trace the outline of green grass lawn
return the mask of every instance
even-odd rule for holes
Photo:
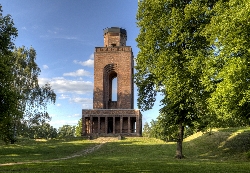
[[[66,157],[79,153],[83,150],[97,145],[101,142],[100,139],[94,140],[53,140],[43,141],[23,140],[13,145],[0,145],[0,164],[11,163],[21,163],[10,165],[0,165],[0,172],[193,172],[197,173],[204,172],[250,172],[250,128],[232,128],[230,129],[218,129],[211,134],[213,135],[198,133],[186,139],[183,144],[183,151],[186,159],[178,160],[174,158],[176,145],[175,143],[167,143],[153,138],[133,137],[120,140],[115,139],[104,144],[98,149],[91,153],[82,155],[78,157],[68,158]],[[66,158],[61,160],[53,160],[51,159]],[[35,160],[38,162],[31,162]]]

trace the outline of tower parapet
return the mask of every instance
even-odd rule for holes
[[[112,28],[108,28],[104,29],[104,47],[109,47],[122,46],[126,46],[127,34],[126,30],[118,27],[110,27]]]

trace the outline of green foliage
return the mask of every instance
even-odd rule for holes
[[[38,86],[38,76],[40,72],[40,68],[38,66],[35,61],[36,57],[36,53],[33,48],[27,49],[25,47],[19,48],[15,48],[12,41],[17,35],[17,30],[14,26],[14,23],[10,15],[2,16],[2,11],[0,5],[0,75],[0,97],[1,105],[0,110],[1,114],[0,117],[0,138],[7,142],[14,143],[18,134],[17,128],[19,129],[18,125],[22,124],[22,121],[34,121],[34,120],[43,122],[50,118],[46,111],[46,107],[48,103],[55,103],[56,95],[49,84],[45,84],[44,86]]]
[[[250,108],[249,99],[250,87],[250,64],[249,66],[250,58],[250,42],[249,33],[250,25],[249,20],[250,8],[249,10],[250,1],[246,0],[230,0],[226,1],[219,1],[213,10],[216,15],[212,19],[210,24],[206,26],[206,28],[203,32],[204,36],[206,36],[210,42],[215,48],[216,53],[211,52],[211,57],[209,63],[212,68],[207,68],[205,72],[209,74],[210,78],[203,79],[203,83],[207,84],[207,90],[212,90],[213,92],[208,101],[210,109],[221,119],[243,119],[246,123],[250,124],[250,116],[249,112]],[[214,83],[212,79],[218,82]]]
[[[249,64],[250,60],[250,44],[249,29],[250,1],[246,0],[214,0],[210,1],[190,0],[185,1],[173,0],[164,0],[160,1],[150,0],[145,1],[140,1],[137,15],[138,25],[140,32],[137,38],[138,46],[140,50],[137,56],[135,80],[138,87],[138,107],[145,111],[153,107],[157,91],[163,95],[161,102],[163,107],[160,111],[166,118],[173,127],[169,126],[173,131],[178,124],[179,133],[177,137],[177,142],[181,142],[183,133],[181,128],[186,127],[192,128],[196,126],[197,130],[204,130],[211,129],[215,127],[236,126],[242,126],[249,125],[250,121],[250,106],[249,102],[250,90],[250,68]]]
[[[74,126],[68,125],[64,125],[61,127],[59,127],[58,132],[58,137],[60,138],[75,137],[75,131],[76,127]]]
[[[173,0],[164,0],[160,1],[150,0],[140,2],[137,15],[137,24],[140,29],[140,32],[136,40],[140,50],[136,59],[136,67],[135,81],[138,88],[139,95],[138,102],[138,107],[144,110],[148,110],[153,106],[157,92],[161,92],[163,96],[161,102],[163,107],[160,111],[164,114],[173,126],[173,130],[177,124],[179,132],[177,139],[178,145],[181,146],[183,131],[183,126],[192,126],[193,122],[199,120],[208,113],[207,109],[206,100],[209,96],[209,92],[206,91],[204,86],[201,82],[203,75],[203,71],[208,53],[211,48],[205,36],[200,34],[208,23],[209,24],[211,17],[211,10],[215,1],[209,1],[189,0],[185,1]],[[181,150],[177,154],[181,158]]]
[[[28,136],[23,135],[24,137],[28,137],[32,139],[52,139],[57,138],[57,129],[52,126],[51,127],[49,123],[42,123],[41,125],[37,125],[31,126],[28,130]]]
[[[78,137],[82,136],[82,117],[78,122],[75,128],[75,136]]]
[[[149,137],[153,138],[160,139],[167,142],[176,141],[178,138],[178,125],[174,125],[168,122],[171,122],[167,120],[168,117],[162,114],[160,114],[157,118],[157,120],[151,120],[150,125],[150,127],[148,123],[145,123],[144,127],[145,131],[143,134],[145,133],[144,137]],[[190,127],[186,126],[183,128],[185,129],[183,138],[185,138],[197,132],[197,126]]]
[[[247,158],[250,159],[250,152],[249,150],[246,154]]]
[[[6,142],[11,141],[12,144],[18,135],[18,125],[23,121],[38,121],[43,122],[46,120],[51,119],[46,111],[46,105],[51,102],[54,103],[56,98],[56,95],[49,84],[45,84],[44,86],[40,87],[38,84],[38,76],[40,72],[40,69],[35,62],[36,54],[35,50],[32,48],[28,49],[22,48],[18,48],[13,50],[12,55],[12,61],[14,61],[12,68],[12,73],[15,77],[11,84],[11,89],[16,93],[18,93],[17,98],[13,107],[12,108],[15,112],[9,114],[10,118],[7,124],[3,124],[3,128],[4,128],[8,131],[2,135],[8,134],[4,139]]]
[[[11,54],[12,54],[11,50],[12,50],[14,45],[13,41],[14,39],[18,34],[17,35],[17,30],[14,26],[14,23],[10,15],[4,16],[3,17],[2,11],[2,7],[0,4],[0,114],[0,138],[7,140],[11,135],[9,132],[9,130],[11,127],[12,116],[10,115],[16,113],[15,104],[17,101],[18,97],[18,93],[14,90],[12,90],[12,81],[14,80],[14,76],[12,72],[13,61],[12,60]]]
[[[14,44],[13,41],[18,35],[17,30],[14,26],[14,23],[10,15],[3,16],[2,12],[3,13],[2,7],[0,4],[0,26],[1,30],[0,35],[0,50],[1,56],[5,55],[11,52],[9,51],[12,49],[13,49]],[[6,65],[8,65],[7,63]]]
[[[148,123],[149,122],[145,122],[142,133],[143,138],[144,137],[151,137],[151,128]]]

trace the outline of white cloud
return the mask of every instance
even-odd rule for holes
[[[74,77],[83,76],[91,76],[90,72],[87,71],[83,69],[80,69],[74,72],[64,73],[63,76],[70,76]]]
[[[84,98],[76,97],[75,98],[71,98],[70,101],[77,103],[78,103],[82,104],[82,108],[85,109],[89,109],[93,107],[93,99],[88,98]]]
[[[77,125],[78,121],[77,119],[75,120],[57,120],[53,121],[53,118],[51,122],[50,120],[50,125],[57,128],[58,127],[62,127],[64,125]]]
[[[81,104],[83,109],[89,109],[93,107],[93,99],[91,98],[83,98],[78,96],[78,97],[68,95],[62,94],[60,94],[58,99],[68,99],[70,103],[71,102]],[[57,105],[55,106],[61,106],[61,104]]]
[[[88,104],[92,104],[92,102],[93,100],[89,98],[82,98],[76,97],[78,98],[72,98],[71,100],[76,103],[83,103]]]
[[[48,69],[49,68],[48,65],[43,65],[43,69]]]
[[[78,61],[76,60],[72,61],[76,64],[79,64],[83,66],[93,67],[94,65],[94,60],[90,59],[86,60],[88,61]]]
[[[60,107],[62,105],[60,104],[56,104],[57,107]]]
[[[52,87],[55,91],[55,92],[60,93],[67,93],[84,94],[89,94],[93,92],[93,83],[89,81],[85,81],[69,80],[62,78],[64,77],[60,77],[58,78],[54,78],[50,79],[46,78],[39,78],[39,83],[40,85],[44,85],[46,83],[50,83]]]
[[[25,27],[23,27],[20,29],[27,30],[27,28]]]
[[[59,97],[59,99],[69,99],[71,97],[69,95],[61,94]]]
[[[89,58],[92,59],[94,59],[94,54],[92,53]]]
[[[83,116],[79,114],[75,114],[74,115],[70,115],[67,117],[71,118],[79,117]]]
[[[83,66],[93,67],[94,65],[94,54],[91,54],[88,60],[86,61],[78,61],[76,60],[72,61],[76,64],[79,64]]]

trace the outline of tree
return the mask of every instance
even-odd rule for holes
[[[44,122],[41,124],[33,124],[30,126],[28,126],[26,122],[25,122],[18,126],[18,136],[21,137],[35,139],[50,139],[57,138],[57,129],[52,126],[48,123]]]
[[[147,137],[153,137],[168,142],[172,141],[176,141],[178,138],[178,125],[172,124],[168,122],[171,122],[167,120],[168,116],[164,115],[162,112],[157,118],[157,120],[151,120],[150,125],[150,127],[148,123],[145,123],[144,128],[147,129]],[[184,127],[185,131],[184,132],[183,138],[185,138],[197,132],[197,125],[194,125],[192,128],[187,126]]]
[[[78,137],[82,136],[82,117],[78,122],[76,127],[75,128],[75,136]]]
[[[14,49],[13,54],[13,59],[15,60],[14,67],[13,71],[15,76],[14,84],[14,88],[17,90],[20,95],[20,97],[17,103],[17,106],[20,113],[19,116],[15,115],[17,121],[23,120],[30,121],[33,123],[36,121],[36,124],[43,124],[46,120],[50,120],[49,114],[46,112],[47,104],[50,103],[55,103],[56,95],[48,83],[43,86],[39,86],[38,81],[38,77],[41,70],[38,66],[35,61],[36,57],[36,53],[33,48],[27,49],[24,47],[20,48]]]
[[[36,139],[38,138],[49,139],[56,138],[57,136],[57,131],[55,127],[54,129],[52,125],[51,127],[49,123],[42,123],[41,125],[33,126],[30,128],[30,134],[33,134],[29,137]]]
[[[145,122],[143,129],[142,136],[145,137],[151,137],[150,132],[151,134],[151,128],[147,122]]]
[[[58,137],[61,138],[70,137],[74,137],[75,135],[75,126],[68,125],[64,125],[61,127],[59,127],[58,133]]]
[[[38,66],[35,61],[36,57],[36,53],[33,48],[27,49],[25,47],[19,48],[14,48],[14,44],[12,41],[13,37],[17,36],[17,31],[12,20],[10,16],[3,17],[1,12],[0,15],[0,22],[1,26],[0,35],[1,39],[0,43],[1,49],[1,58],[0,62],[1,70],[0,82],[1,92],[0,90],[1,112],[0,125],[1,137],[4,141],[14,143],[17,135],[18,124],[21,124],[21,120],[33,120],[44,121],[49,118],[49,114],[46,111],[46,107],[48,103],[55,103],[56,95],[49,84],[45,84],[44,86],[39,86],[38,81],[38,77],[40,72],[40,68]]]
[[[159,139],[166,141],[176,141],[176,140],[178,137],[178,125],[169,123],[170,121],[167,120],[168,116],[165,116],[162,112],[157,118],[156,122],[155,120],[152,120],[151,123],[151,136],[156,138]]]
[[[14,107],[12,109],[16,111],[8,116],[12,116],[6,127],[7,135],[4,141],[14,143],[17,135],[18,135],[17,129],[18,124],[21,124],[21,121],[33,121],[31,122],[37,121],[37,123],[41,122],[42,123],[50,119],[49,115],[46,111],[47,103],[55,103],[56,95],[49,84],[45,84],[44,86],[40,87],[38,83],[38,76],[40,72],[40,68],[38,66],[35,61],[36,57],[36,53],[33,48],[27,49],[24,47],[20,48],[15,48],[12,52],[11,57],[13,62],[12,69],[12,74],[14,75],[14,79],[11,84],[11,90],[18,94],[17,98],[14,103]]]
[[[203,75],[203,69],[206,64],[206,58],[212,48],[206,38],[201,33],[205,27],[210,21],[212,15],[211,10],[216,1],[184,0],[163,0],[159,1],[151,0],[145,0],[139,3],[137,18],[137,24],[140,29],[140,32],[136,40],[140,50],[136,59],[136,67],[135,82],[138,87],[138,107],[143,110],[149,110],[153,105],[158,91],[164,95],[161,101],[163,108],[159,111],[167,117],[168,122],[173,125],[177,125],[178,127],[176,158],[183,159],[182,144],[185,126],[192,127],[194,122],[199,120],[208,113],[207,108],[206,99],[209,97],[210,93],[206,91],[204,86],[201,82]]]
[[[219,1],[213,9],[213,13],[217,14],[212,19],[210,24],[206,26],[206,28],[203,33],[214,47],[216,51],[211,52],[209,64],[211,68],[206,70],[210,77],[203,80],[207,87],[206,89],[212,91],[211,98],[208,99],[209,107],[218,117],[220,121],[225,121],[229,120],[232,122],[237,122],[238,125],[250,124],[250,57],[250,36],[249,38],[250,22],[249,17],[250,11],[249,7],[250,5],[250,1],[246,0],[230,0],[226,1]]]
[[[3,140],[4,139],[9,136],[10,136],[8,129],[10,128],[10,122],[12,118],[11,115],[16,113],[15,106],[16,101],[18,97],[18,93],[11,89],[12,87],[12,81],[14,80],[14,76],[12,72],[13,61],[11,59],[11,54],[12,54],[11,50],[13,49],[14,45],[13,41],[17,36],[18,35],[17,30],[14,26],[14,23],[10,15],[4,16],[3,17],[2,11],[2,7],[0,4],[0,136]]]

